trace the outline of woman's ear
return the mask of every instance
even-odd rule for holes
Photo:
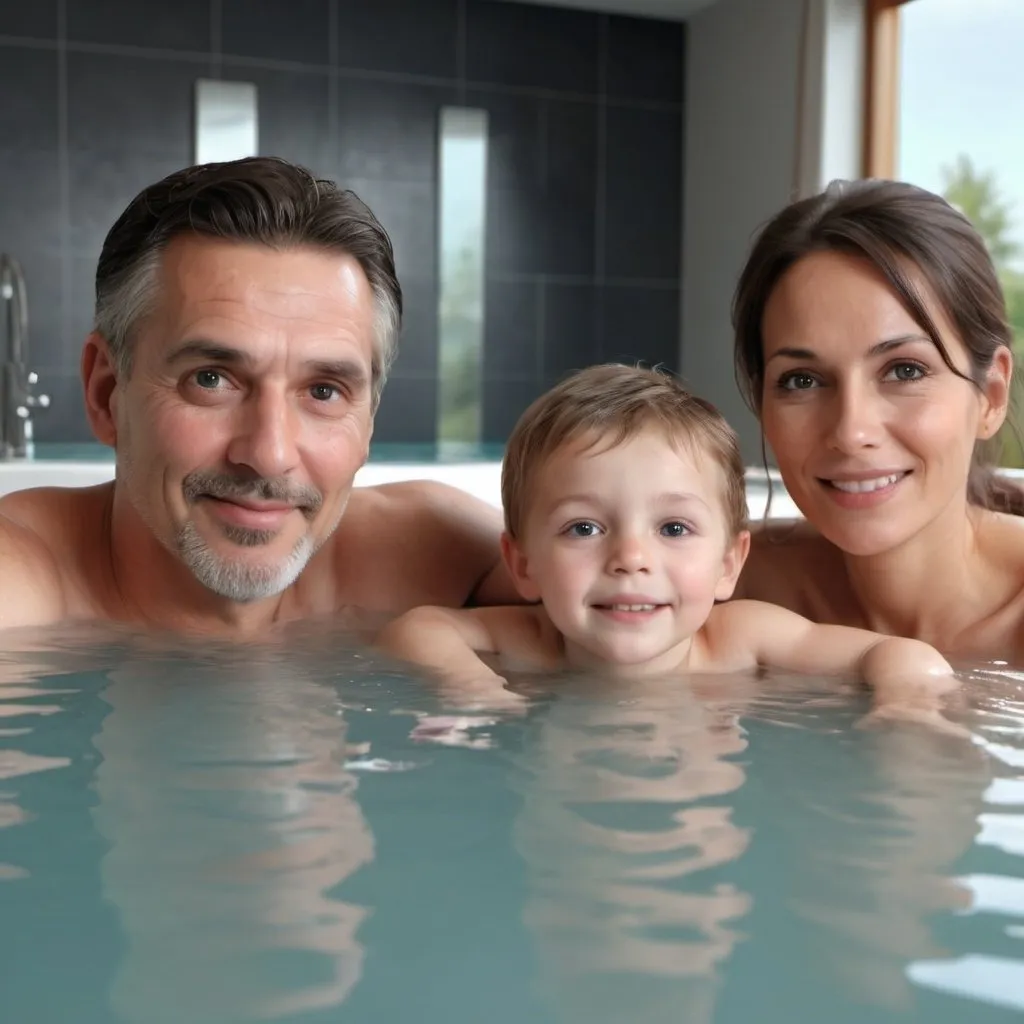
[[[521,544],[504,531],[501,536],[501,549],[504,562],[521,597],[528,602],[538,602],[540,598],[540,592],[530,576],[528,562]]]
[[[978,438],[983,439],[993,438],[1007,418],[1012,383],[1013,357],[1011,350],[1005,346],[1000,346],[997,350],[988,371],[982,388],[983,392],[981,415],[978,428]]]
[[[87,418],[97,440],[112,447],[116,447],[117,435],[117,416],[118,380],[114,362],[107,340],[96,332],[91,332],[84,343],[80,364]]]

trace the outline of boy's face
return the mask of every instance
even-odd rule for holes
[[[588,450],[585,442],[556,451],[539,470],[533,481],[520,540],[504,539],[505,557],[522,595],[528,600],[541,600],[552,621],[565,638],[567,656],[572,664],[644,668],[653,672],[668,670],[685,660],[692,636],[705,624],[715,601],[730,598],[747,552],[749,535],[731,536],[723,505],[722,470],[709,458],[695,458],[682,446],[674,446],[660,431],[650,429],[610,449],[599,443]]]

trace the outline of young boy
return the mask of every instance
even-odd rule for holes
[[[689,672],[736,672],[762,666],[813,674],[856,673],[875,690],[876,710],[897,715],[935,706],[937,696],[957,685],[950,666],[937,651],[922,642],[845,627],[818,625],[777,605],[730,599],[749,549],[743,465],[735,434],[717,410],[664,373],[620,365],[600,365],[577,373],[535,401],[523,414],[509,439],[501,478],[504,513],[503,557],[523,598],[534,605],[465,610],[419,607],[394,620],[379,636],[380,645],[397,656],[436,671],[448,684],[481,694],[505,681],[482,662],[477,652],[494,654],[505,669],[588,668],[621,677]]]

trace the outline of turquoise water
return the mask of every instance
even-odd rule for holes
[[[995,1022],[1019,1020],[1024,1004],[1024,690],[1016,679],[978,674],[955,717],[972,731],[973,741],[940,736],[918,728],[856,729],[867,703],[826,683],[736,677],[620,688],[567,678],[519,709],[459,716],[425,685],[360,653],[342,636],[309,629],[277,644],[238,648],[174,644],[129,634],[23,634],[19,652],[0,656],[0,1020],[14,1024],[313,1022],[492,1024],[531,1022],[682,1024],[702,1022]]]
[[[487,462],[501,461],[505,447],[501,444],[439,444],[435,443],[403,444],[383,442],[371,444],[370,461],[378,463],[400,463]],[[33,461],[70,460],[112,462],[115,456],[111,448],[97,443],[73,443],[39,442],[34,445]]]

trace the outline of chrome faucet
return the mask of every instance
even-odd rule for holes
[[[0,302],[3,308],[2,329],[0,336],[0,460],[26,456],[33,437],[31,410],[35,407],[48,408],[49,396],[32,394],[39,375],[27,369],[28,307],[24,274],[18,261],[8,254],[0,253]]]

